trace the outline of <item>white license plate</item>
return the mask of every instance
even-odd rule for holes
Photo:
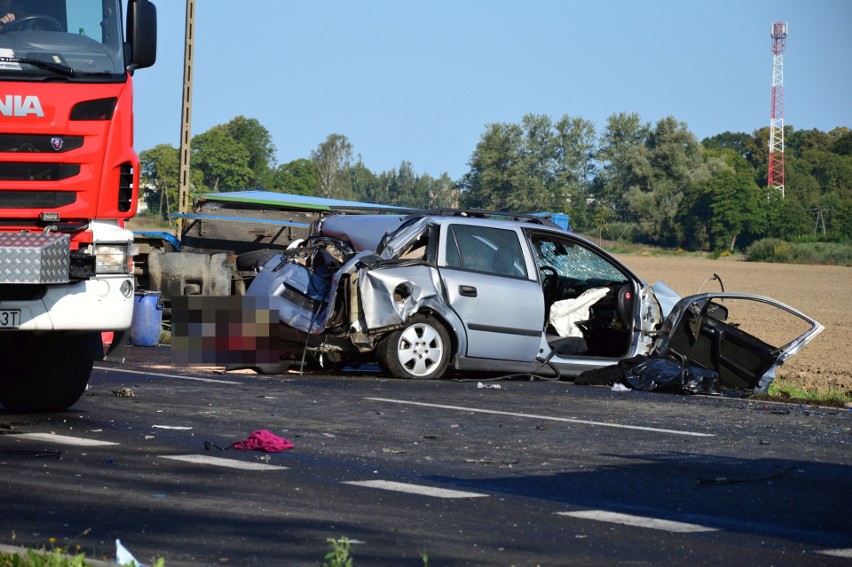
[[[21,314],[20,310],[0,310],[0,328],[18,328],[20,324],[21,320]]]

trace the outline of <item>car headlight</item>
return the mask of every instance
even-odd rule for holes
[[[125,274],[132,273],[133,269],[132,264],[132,258],[127,244],[94,244],[96,262],[95,271],[99,274]]]

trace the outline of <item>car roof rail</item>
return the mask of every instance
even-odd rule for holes
[[[525,222],[559,228],[563,228],[546,216],[522,213],[473,209],[461,209],[443,208],[441,209],[433,209],[427,210],[421,213],[416,213],[411,216],[452,216],[472,218],[487,218],[509,220],[521,222]]]

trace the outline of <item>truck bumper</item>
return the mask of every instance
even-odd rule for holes
[[[116,276],[104,276],[69,284],[47,285],[45,295],[39,299],[22,301],[12,300],[4,300],[0,294],[0,311],[13,310],[20,310],[20,324],[16,329],[26,331],[58,331],[63,330],[86,331],[103,331],[128,329],[131,324],[134,304],[133,281],[131,276],[118,275]]]

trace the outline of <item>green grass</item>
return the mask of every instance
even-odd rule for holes
[[[821,391],[800,388],[800,387],[775,382],[769,386],[768,393],[761,395],[756,395],[754,399],[764,399],[768,401],[773,401],[833,407],[844,407],[848,404],[852,403],[852,392],[848,391],[843,392],[835,390]]]

